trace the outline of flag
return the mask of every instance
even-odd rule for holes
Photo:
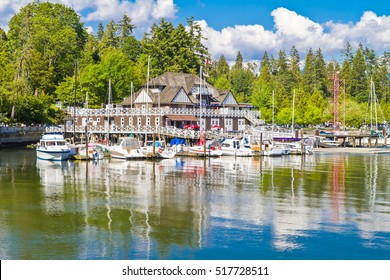
[[[205,60],[205,64],[208,65],[214,65],[214,61],[210,60],[206,58]]]

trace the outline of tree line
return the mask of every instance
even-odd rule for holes
[[[294,46],[290,51],[280,50],[275,58],[265,53],[260,61],[245,63],[240,51],[231,67],[223,54],[213,65],[205,65],[205,59],[210,59],[210,53],[203,43],[208,38],[204,38],[200,27],[192,17],[187,19],[187,25],[180,24],[176,26],[162,19],[138,40],[133,33],[136,27],[125,13],[119,22],[111,21],[105,26],[100,23],[96,34],[89,34],[75,11],[65,5],[35,1],[22,8],[9,22],[9,31],[0,30],[0,122],[47,123],[61,123],[65,115],[59,106],[83,105],[87,92],[89,108],[99,108],[108,101],[108,83],[112,84],[112,101],[119,103],[130,94],[131,83],[136,91],[146,82],[147,64],[150,56],[150,76],[154,77],[169,71],[198,74],[201,66],[205,67],[208,82],[217,88],[232,91],[240,102],[252,104],[260,110],[263,118],[269,123],[273,119],[280,124],[291,124],[292,106],[294,101],[295,123],[303,125],[312,125],[324,123],[333,119],[333,76],[338,73],[340,80],[339,116],[342,124],[359,126],[366,121],[370,81],[374,81],[378,101],[381,105],[380,121],[384,121],[390,113],[389,102],[389,78],[390,52],[378,56],[374,50],[361,45],[354,51],[348,42],[341,53],[344,60],[341,65],[335,60],[326,62],[321,50],[309,49],[302,61],[297,50]]]

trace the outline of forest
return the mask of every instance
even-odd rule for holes
[[[162,19],[138,40],[133,33],[136,27],[125,13],[119,22],[111,21],[106,25],[99,24],[96,34],[89,34],[80,17],[73,9],[61,4],[36,1],[25,6],[10,20],[8,33],[0,28],[0,123],[51,124],[61,123],[64,116],[62,108],[75,105],[83,106],[87,91],[89,108],[99,108],[108,102],[108,84],[111,79],[113,102],[119,103],[130,94],[131,82],[136,90],[146,82],[147,64],[150,56],[150,78],[168,71],[198,74],[201,66],[205,67],[208,82],[217,88],[232,91],[239,102],[251,104],[260,110],[263,119],[280,124],[290,124],[294,103],[294,123],[304,126],[333,123],[334,107],[333,93],[335,74],[339,77],[339,90],[338,107],[340,126],[359,127],[369,121],[370,94],[375,88],[375,100],[378,105],[378,122],[386,122],[390,117],[389,82],[390,52],[379,54],[361,44],[355,50],[348,41],[341,49],[342,64],[334,59],[326,62],[321,49],[314,50],[309,48],[302,59],[294,46],[289,50],[281,50],[274,56],[265,52],[257,62],[246,62],[239,50],[234,62],[229,63],[223,54],[215,59],[213,65],[205,64],[205,59],[211,60],[211,55],[204,44],[205,40],[200,27],[192,17],[187,19],[187,25],[180,24],[176,26]]]

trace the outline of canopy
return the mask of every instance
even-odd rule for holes
[[[198,121],[200,120],[196,117],[192,115],[166,115],[166,117],[173,121]]]

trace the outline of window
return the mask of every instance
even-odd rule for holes
[[[142,122],[141,121],[141,117],[138,117],[138,126],[141,126]]]
[[[121,117],[121,126],[124,126],[124,117]]]
[[[149,126],[150,126],[150,117],[147,117],[146,121],[146,125]]]
[[[131,117],[129,117],[129,125],[132,126],[133,124],[133,118]]]
[[[160,125],[160,119],[161,118],[157,117],[155,119],[155,125],[158,126]]]

